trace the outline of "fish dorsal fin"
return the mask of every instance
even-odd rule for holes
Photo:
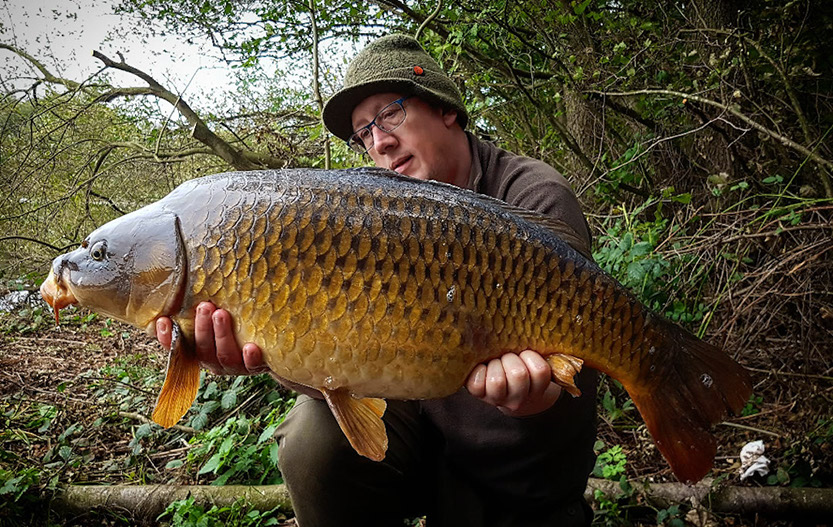
[[[542,213],[537,211],[531,211],[505,202],[499,199],[485,195],[477,194],[476,197],[482,201],[492,204],[507,212],[517,216],[528,222],[548,230],[575,250],[588,259],[592,260],[592,254],[586,240],[580,236],[567,222]]]
[[[198,391],[200,370],[199,363],[191,349],[186,344],[179,326],[174,321],[171,346],[165,380],[152,415],[153,421],[167,429],[177,423],[191,407]]]
[[[386,410],[386,403],[383,399],[367,398],[359,399],[354,397],[345,389],[332,390],[325,388],[320,388],[331,410],[344,434],[357,453],[375,461],[381,461],[385,456],[388,444],[388,440],[384,423],[381,418]]]
[[[555,353],[545,357],[551,368],[554,381],[574,397],[580,396],[581,392],[575,383],[574,376],[580,371],[583,364],[582,360],[576,357],[570,355]]]
[[[371,168],[355,169],[378,177],[384,177],[404,182],[410,185],[424,185],[437,188],[449,192],[467,196],[472,199],[494,206],[536,225],[548,230],[583,256],[592,261],[592,254],[587,241],[583,238],[567,223],[537,211],[531,211],[508,203],[500,199],[467,189],[463,189],[452,184],[434,180],[419,180],[384,169]]]

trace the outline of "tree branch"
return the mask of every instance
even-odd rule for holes
[[[82,87],[80,83],[59,77],[54,75],[39,61],[24,51],[4,43],[0,43],[0,49],[6,49],[16,54],[27,61],[39,71],[43,76],[45,81],[56,84],[61,84],[71,90],[76,90]]]
[[[309,0],[309,9],[312,34],[312,61],[313,95],[315,99],[319,114],[319,122],[323,115],[323,111],[324,103],[320,88],[319,79],[319,49],[320,37],[318,29],[316,14],[317,9],[315,0]],[[323,136],[324,148],[324,169],[331,169],[331,152],[329,134],[324,132]]]
[[[73,243],[62,247],[58,247],[47,242],[33,238],[24,236],[5,236],[0,238],[0,242],[12,240],[17,240],[26,241],[42,245],[60,253],[65,252],[65,251],[78,245],[77,243]]]
[[[829,170],[833,168],[833,162],[824,158],[808,148],[762,125],[733,107],[701,96],[671,90],[657,89],[646,89],[623,92],[606,92],[594,90],[589,90],[585,93],[613,97],[625,97],[639,95],[665,95],[679,98],[693,101],[718,108],[734,116],[747,124],[751,127],[778,141],[785,146],[794,150],[811,159]]]
[[[166,89],[148,74],[127,64],[123,61],[116,62],[96,50],[92,55],[103,62],[107,67],[126,72],[138,77],[148,83],[148,88],[122,88],[113,90],[102,96],[105,101],[118,96],[133,95],[152,95],[166,101],[176,108],[192,127],[191,132],[192,137],[206,145],[215,153],[230,165],[238,170],[253,170],[266,167],[276,168],[284,162],[268,156],[261,156],[254,158],[243,154],[209,129],[205,123],[199,116],[181,97]],[[268,161],[266,164],[256,163],[253,160]]]

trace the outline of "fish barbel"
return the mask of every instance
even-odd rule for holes
[[[385,456],[387,439],[383,421],[384,399],[436,399],[456,392],[477,364],[510,352],[532,349],[544,356],[552,367],[554,380],[577,396],[572,377],[585,364],[620,381],[633,399],[658,447],[681,481],[698,481],[711,468],[717,445],[709,427],[742,408],[752,391],[747,372],[722,351],[650,311],[590,259],[565,242],[569,231],[557,221],[451,185],[410,179],[378,169],[325,171],[303,169],[219,174],[185,182],[161,200],[111,222],[90,233],[79,248],[55,259],[40,292],[55,310],[76,303],[155,333],[155,319],[168,315],[176,325],[166,378],[152,418],[164,426],[172,426],[190,407],[196,395],[200,369],[192,349],[195,309],[200,301],[210,301],[231,313],[238,343],[255,342],[263,351],[265,361],[277,376],[321,391],[354,449],[375,461]]]

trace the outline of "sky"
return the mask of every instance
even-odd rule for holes
[[[154,37],[145,45],[132,31],[136,23],[128,18],[112,14],[113,0],[69,0],[0,0],[0,41],[22,49],[42,62],[53,74],[80,82],[100,69],[103,64],[91,55],[95,49],[112,59],[118,61],[118,52],[122,53],[126,63],[146,72],[170,90],[178,93],[187,88],[193,92],[207,87],[216,96],[218,90],[234,88],[227,82],[229,70],[212,56],[212,50],[188,44],[173,37]],[[7,50],[0,50],[0,77],[7,81],[20,75],[35,76],[31,69],[27,70],[26,62]],[[118,86],[139,86],[145,84],[139,79],[126,73],[111,71],[110,75]]]

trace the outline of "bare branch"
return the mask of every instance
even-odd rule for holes
[[[718,108],[734,116],[747,124],[751,127],[778,141],[785,146],[792,149],[823,166],[828,170],[833,169],[833,163],[806,147],[766,127],[739,111],[736,107],[696,95],[671,90],[655,89],[647,89],[624,92],[604,92],[590,89],[586,93],[611,97],[625,97],[639,95],[665,95],[697,102]]]
[[[49,248],[57,252],[64,252],[69,249],[75,247],[78,243],[74,243],[61,247],[56,246],[42,240],[24,236],[5,236],[0,238],[0,242],[13,240],[17,240],[26,241],[38,244]]]
[[[76,90],[80,88],[81,84],[77,82],[53,75],[42,63],[24,51],[10,45],[4,43],[0,43],[0,49],[6,49],[16,54],[30,63],[44,76],[44,80],[51,83],[64,85],[66,87],[71,90]]]
[[[236,149],[212,131],[192,108],[178,95],[166,89],[152,77],[146,73],[121,61],[117,63],[98,51],[94,51],[93,56],[101,61],[108,67],[129,73],[138,77],[148,83],[148,88],[123,88],[111,91],[103,99],[110,100],[116,96],[137,95],[152,95],[168,102],[188,121],[192,128],[191,133],[192,137],[206,145],[217,155],[237,170],[251,170],[283,164],[282,160],[275,159],[271,156],[262,156],[252,157]],[[254,160],[261,161],[255,164]]]

